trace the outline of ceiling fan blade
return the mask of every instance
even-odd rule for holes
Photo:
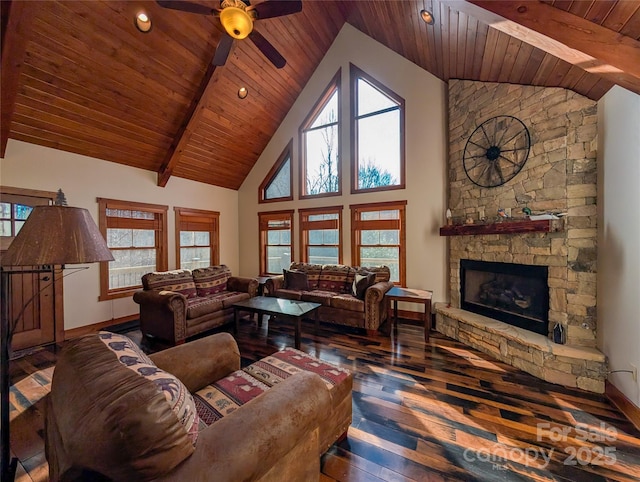
[[[302,11],[302,2],[299,0],[270,0],[256,5],[253,9],[257,14],[258,19],[270,18],[288,15]]]
[[[218,11],[207,6],[187,1],[172,1],[156,0],[156,3],[160,6],[164,8],[172,9],[186,12],[207,15],[215,15]]]
[[[272,64],[278,68],[282,68],[286,65],[286,61],[270,42],[254,29],[249,36],[249,37],[253,42],[256,46]]]
[[[233,42],[233,38],[225,32],[221,38],[216,49],[213,60],[213,65],[218,66],[222,66],[225,64],[230,52]]]

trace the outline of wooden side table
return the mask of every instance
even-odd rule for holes
[[[429,342],[429,333],[431,329],[431,309],[432,291],[404,288],[395,286],[384,294],[388,298],[389,302],[393,302],[393,329],[395,334],[397,327],[397,312],[398,314],[397,305],[398,301],[417,303],[424,304],[424,312],[423,316],[424,320],[424,336],[425,342]]]

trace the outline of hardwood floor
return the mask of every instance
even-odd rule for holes
[[[304,323],[301,350],[354,371],[353,422],[346,440],[332,447],[322,458],[322,481],[523,481],[527,480],[592,481],[616,480],[635,481],[640,480],[640,433],[605,397],[544,382],[435,332],[425,346],[422,327],[401,323],[396,337],[369,337],[359,331],[323,325],[316,335],[312,323]],[[43,449],[43,415],[41,399],[48,391],[57,355],[50,347],[11,361],[12,450],[20,458],[17,481],[47,481],[47,465]],[[245,319],[237,336],[244,366],[293,343],[293,328],[285,322],[273,321],[259,327]],[[148,352],[163,348],[143,341],[139,330],[126,332]]]

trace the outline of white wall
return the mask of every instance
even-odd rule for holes
[[[631,363],[640,368],[640,96],[619,87],[614,87],[599,101],[598,168],[599,185],[598,190],[599,221],[598,256],[598,343],[601,350],[608,356],[611,370],[629,370]],[[640,408],[640,389],[629,373],[611,374],[608,380]]]
[[[349,25],[345,24],[290,111],[265,149],[239,191],[241,272],[259,274],[258,212],[326,206],[343,205],[343,263],[351,264],[350,220],[349,205],[373,202],[407,200],[407,283],[409,287],[434,290],[434,300],[441,301],[445,298],[446,240],[438,235],[438,229],[443,222],[446,196],[446,84],[435,77]],[[351,62],[405,99],[406,113],[406,189],[374,193],[350,194],[350,177],[349,66]],[[297,200],[299,187],[299,127],[340,67],[342,69],[341,88],[342,130],[340,151],[343,195],[310,200]],[[293,138],[293,158],[294,200],[289,202],[258,204],[258,187],[291,138]],[[294,218],[295,230],[295,260],[299,259],[299,220],[297,210]]]
[[[155,173],[93,158],[12,140],[8,141],[5,158],[0,160],[0,184],[4,186],[51,191],[63,190],[69,205],[88,209],[97,224],[98,216],[96,197],[168,205],[168,246],[169,268],[174,269],[176,265],[174,228],[175,222],[173,206],[220,211],[220,260],[231,268],[233,273],[239,272],[238,222],[238,192],[188,180],[172,177],[165,188],[158,187]],[[131,297],[99,302],[99,264],[90,264],[88,270],[75,273],[64,278],[64,326],[66,330],[138,313],[138,305],[133,302]]]

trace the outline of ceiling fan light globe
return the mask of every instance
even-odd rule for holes
[[[250,34],[253,29],[253,21],[250,15],[243,9],[236,7],[229,6],[224,8],[220,13],[220,21],[228,34],[232,37],[238,39],[244,39]]]

